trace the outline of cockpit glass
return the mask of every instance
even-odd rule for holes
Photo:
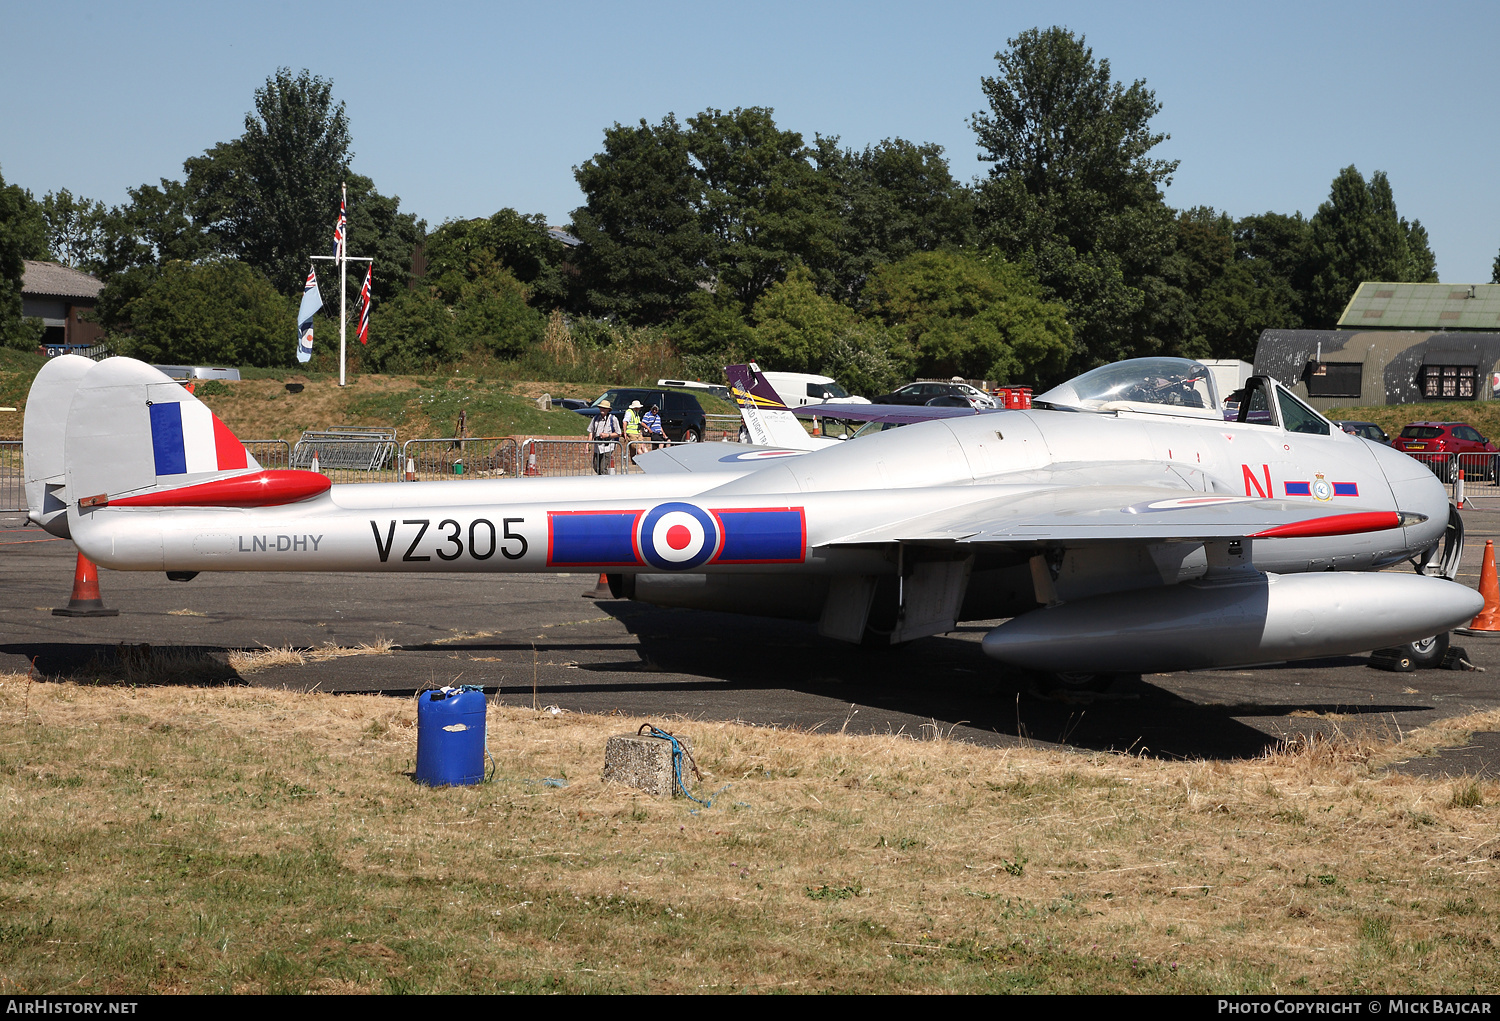
[[[1160,357],[1132,359],[1096,368],[1050,390],[1034,399],[1034,404],[1081,410],[1128,410],[1131,405],[1154,406],[1146,410],[1197,417],[1221,417],[1222,411],[1214,381],[1208,367],[1190,359]]]

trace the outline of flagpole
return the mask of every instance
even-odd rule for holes
[[[340,311],[340,387],[346,386],[345,362],[346,358],[346,304],[348,227],[346,223],[343,229],[343,238],[339,247]],[[341,186],[341,209],[345,208],[347,199],[347,185],[345,181]]]
[[[341,182],[341,208],[339,224],[336,230],[336,253],[332,256],[311,255],[312,260],[326,260],[333,261],[340,278],[340,388],[347,385],[346,369],[347,291],[347,262],[352,261],[374,262],[370,257],[348,257],[347,252],[349,235],[347,222],[344,213],[347,206],[347,182]]]

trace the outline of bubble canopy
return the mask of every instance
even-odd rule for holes
[[[1051,408],[1084,411],[1112,411],[1129,410],[1160,414],[1220,419],[1223,413],[1210,369],[1191,359],[1168,357],[1153,357],[1126,360],[1090,370],[1034,398],[1033,404]]]

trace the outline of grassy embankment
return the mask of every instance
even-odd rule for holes
[[[497,777],[483,786],[433,791],[412,784],[415,707],[410,701],[216,686],[150,686],[172,662],[109,667],[107,685],[0,679],[0,993],[615,991],[1486,992],[1500,981],[1494,934],[1500,918],[1500,784],[1425,780],[1380,771],[1381,764],[1500,725],[1496,715],[1443,722],[1388,744],[1356,740],[1304,745],[1251,762],[1169,762],[1116,754],[977,748],[939,734],[856,737],[683,720],[667,726],[693,739],[712,807],[642,795],[599,779],[606,735],[634,731],[641,721],[492,706],[487,724]],[[236,680],[224,665],[202,661],[196,681]],[[254,653],[232,660],[243,674],[256,668]]]
[[[480,375],[350,375],[349,386],[339,388],[336,373],[246,369],[240,382],[205,381],[197,384],[195,393],[243,440],[283,439],[294,442],[304,430],[353,425],[395,426],[401,439],[454,436],[460,411],[465,411],[469,436],[543,435],[582,436],[587,432],[587,419],[561,409],[543,413],[534,400],[544,394],[592,399],[612,385],[653,385],[655,380],[633,380],[625,384],[519,381]],[[0,405],[23,409],[31,380],[44,360],[38,356],[0,351]],[[0,415],[0,439],[20,439],[22,413]],[[707,414],[736,414],[734,406],[706,395],[697,395]],[[289,392],[287,384],[303,387],[298,393]]]

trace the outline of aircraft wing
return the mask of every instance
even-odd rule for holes
[[[1346,508],[1140,486],[1064,486],[1011,494],[922,515],[841,536],[826,545],[865,545],[891,542],[1026,545],[1054,542],[1152,542],[1274,538],[1309,538],[1379,531],[1415,522],[1395,511],[1350,513]]]
[[[806,454],[808,450],[723,442],[680,444],[637,455],[634,462],[649,474],[696,472],[754,471],[769,461]]]
[[[804,406],[789,410],[800,418],[828,418],[845,421],[882,422],[909,424],[925,421],[992,413],[1001,409],[982,409],[918,405],[862,404],[829,402]]]

